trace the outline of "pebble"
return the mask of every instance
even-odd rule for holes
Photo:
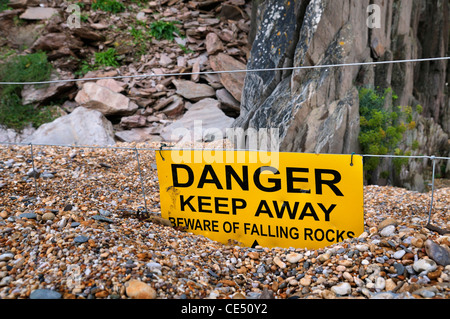
[[[10,253],[4,253],[0,255],[0,261],[7,261],[12,259],[13,257],[14,259],[14,254]]]
[[[11,158],[16,159],[11,168],[2,167],[0,179],[4,182],[0,224],[0,298],[29,298],[34,291],[44,289],[59,293],[61,298],[90,299],[129,299],[138,297],[169,299],[239,298],[248,299],[265,297],[278,299],[295,298],[313,299],[356,298],[440,298],[449,299],[450,265],[445,266],[438,263],[440,251],[429,240],[441,247],[447,247],[450,238],[424,228],[423,223],[428,217],[429,193],[419,193],[392,187],[364,186],[364,231],[362,235],[319,249],[264,247],[249,248],[235,242],[225,244],[159,223],[136,214],[142,203],[142,195],[133,152],[104,150],[77,150],[77,156],[71,158],[70,151],[51,147],[39,147],[38,166],[55,173],[53,178],[39,181],[46,184],[37,197],[32,186],[28,192],[22,181],[27,166],[17,166],[29,156],[29,149],[25,145],[22,157],[14,157],[23,147],[14,147],[14,156],[8,156],[12,150],[8,147],[4,152],[4,162]],[[155,152],[142,152],[142,165],[146,176],[147,208],[157,216],[160,210],[157,170],[153,169]],[[447,228],[450,188],[435,189],[435,203],[432,218],[433,224],[441,228]],[[35,213],[37,218],[21,218],[20,214]],[[106,163],[111,167],[106,170],[98,167],[97,163]],[[388,218],[395,220],[388,226],[381,223]],[[389,227],[391,231],[390,236],[384,236]],[[112,162],[117,159],[121,165]]]
[[[343,282],[339,284],[332,287],[331,286],[331,291],[338,295],[342,296],[347,295],[351,293],[351,286],[350,284],[346,282]]]
[[[303,258],[303,255],[298,253],[290,253],[286,255],[286,261],[292,264],[294,264],[298,262],[299,260]]]
[[[273,260],[273,261],[276,265],[282,269],[286,268],[286,264],[282,261],[281,260],[277,255]]]
[[[389,225],[385,227],[380,231],[380,235],[384,237],[390,237],[394,234],[395,230],[395,226],[393,225]]]
[[[128,281],[126,285],[126,295],[132,299],[155,299],[156,297],[156,292],[154,288],[143,282],[138,280],[133,279],[129,281]]]
[[[398,259],[400,259],[405,255],[406,251],[404,250],[398,250],[400,251],[396,251],[393,255],[393,258]]]
[[[50,212],[46,213],[42,215],[42,219],[43,221],[47,221],[55,219],[55,214],[54,214]]]
[[[31,219],[35,219],[37,218],[37,214],[35,213],[23,213],[21,214],[17,217],[22,218]]]
[[[429,272],[433,271],[437,269],[437,265],[435,261],[430,259],[420,259],[416,261],[415,261],[413,265],[414,270],[419,273],[424,272],[422,271]]]
[[[82,235],[75,237],[74,240],[75,243],[84,243],[88,241],[89,239],[90,238]]]
[[[32,291],[30,295],[30,299],[61,299],[62,295],[59,292],[48,289],[39,289]]]

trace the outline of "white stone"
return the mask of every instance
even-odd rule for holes
[[[395,227],[394,225],[390,225],[385,227],[380,231],[380,235],[384,237],[389,237],[393,235],[395,231]]]
[[[428,272],[433,271],[437,269],[437,265],[436,262],[430,259],[420,259],[415,262],[414,261],[413,267],[415,271],[419,273],[424,271]]]
[[[286,255],[286,261],[292,264],[296,263],[301,259],[303,258],[303,255],[298,253],[290,253]]]
[[[112,125],[100,112],[82,107],[77,107],[72,113],[58,118],[52,122],[41,125],[30,137],[24,140],[25,143],[46,144],[79,145],[97,145],[102,146],[115,144],[113,129]]]
[[[396,259],[400,259],[405,255],[406,251],[404,250],[398,250],[400,251],[396,251],[393,255],[394,258]]]
[[[351,286],[349,283],[345,282],[341,283],[332,287],[331,290],[337,295],[341,295],[341,296],[350,294],[351,292]]]

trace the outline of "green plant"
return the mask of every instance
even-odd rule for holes
[[[126,6],[122,3],[115,0],[93,0],[92,2],[91,9],[94,10],[100,10],[113,13],[119,13],[124,11]]]
[[[178,22],[155,21],[151,23],[150,28],[150,32],[149,30],[150,35],[158,40],[164,39],[172,41],[174,38],[174,33],[179,34],[180,34],[180,29],[179,31],[178,27],[174,25],[181,22]]]
[[[400,116],[404,116],[401,108],[397,108],[397,110],[392,112],[385,110],[384,106],[386,102],[392,105],[393,101],[397,98],[395,94],[392,95],[392,101],[385,101],[392,92],[390,88],[381,93],[368,88],[360,88],[359,92],[360,108],[360,126],[359,141],[363,155],[364,154],[384,155],[396,151],[397,146],[400,142],[407,127],[404,122],[399,121]],[[365,159],[364,165],[364,169],[370,177],[372,171],[378,166],[380,159],[376,157],[370,157]],[[413,120],[409,116],[409,109],[406,107],[404,112],[409,120]],[[403,165],[404,161],[397,161],[399,163]]]
[[[99,69],[103,67],[109,67],[107,66],[118,67],[119,65],[118,58],[116,50],[114,48],[110,48],[103,52],[98,52],[94,53],[94,63],[92,64],[85,60],[81,62],[79,70],[74,74],[79,75],[83,75],[90,71]]]
[[[8,6],[9,2],[9,0],[0,0],[0,12],[10,9]]]
[[[24,85],[18,84],[0,86],[0,123],[8,127],[20,130],[30,123],[35,127],[37,127],[46,122],[51,121],[53,117],[47,108],[35,109],[33,105],[22,105],[21,92]],[[47,60],[46,54],[42,52],[32,54],[12,57],[6,62],[0,66],[0,81],[7,82],[32,82],[49,80],[52,70],[52,66]]]
[[[195,52],[194,51],[188,48],[184,45],[182,44],[178,44],[178,45],[182,51],[186,54],[191,53]]]
[[[109,49],[103,52],[97,52],[94,54],[95,58],[95,65],[98,67],[108,67],[106,66],[118,67],[119,65],[117,54],[116,50],[113,48],[109,48]]]

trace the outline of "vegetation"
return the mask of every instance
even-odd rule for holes
[[[94,55],[95,59],[93,64],[88,64],[90,63],[86,61],[82,61],[81,68],[78,73],[83,75],[92,70],[96,70],[101,68],[110,66],[114,67],[118,67],[119,65],[117,53],[115,49],[113,48],[109,48],[109,49],[103,52],[98,52],[94,53]]]
[[[50,108],[35,109],[33,105],[22,105],[21,92],[24,85],[16,84],[0,86],[0,124],[19,130],[21,130],[30,123],[35,127],[54,119]],[[52,71],[52,66],[48,61],[45,53],[40,52],[32,54],[12,57],[5,63],[0,66],[0,81],[5,82],[31,82],[48,80]]]
[[[394,107],[392,112],[385,109],[385,105],[392,106],[395,101],[398,97],[394,94],[391,95],[392,91],[389,87],[384,92],[380,92],[367,88],[360,88],[359,92],[360,108],[360,128],[359,141],[361,148],[363,154],[386,155],[384,154],[406,155],[410,155],[410,152],[405,153],[397,147],[402,139],[404,132],[408,129],[412,129],[416,126],[412,116],[412,109],[410,106],[404,107]],[[371,157],[364,159],[364,168],[369,178],[380,162],[380,158]],[[407,158],[395,158],[393,162],[397,172],[402,166],[407,163]],[[385,100],[389,97],[391,97],[390,101]]]
[[[180,30],[175,25],[175,23],[180,23],[178,22],[177,22],[155,21],[151,23],[150,28],[150,35],[158,40],[164,39],[172,41],[174,38],[174,33],[179,34],[180,34]]]
[[[113,13],[119,13],[124,11],[126,6],[122,3],[115,0],[93,0],[92,2],[91,9],[94,10],[100,10]]]
[[[0,0],[0,12],[10,9],[8,6],[9,2],[9,0]]]

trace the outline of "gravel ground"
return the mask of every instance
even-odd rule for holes
[[[41,298],[125,299],[130,298],[187,299],[194,298],[275,299],[294,298],[381,298],[390,299],[431,298],[450,299],[450,273],[449,258],[450,234],[445,235],[427,228],[430,193],[420,193],[394,187],[365,186],[364,190],[365,202],[365,232],[360,236],[319,250],[268,248],[262,247],[248,248],[232,243],[225,245],[206,238],[167,226],[167,221],[160,217],[159,194],[154,151],[138,151],[145,187],[147,209],[155,214],[142,214],[144,201],[134,150],[93,149],[33,146],[33,154],[39,177],[35,186],[29,147],[9,146],[1,145],[0,150],[0,299]],[[435,191],[431,224],[441,229],[449,229],[450,188],[440,188]],[[135,147],[150,147],[146,144]]]

